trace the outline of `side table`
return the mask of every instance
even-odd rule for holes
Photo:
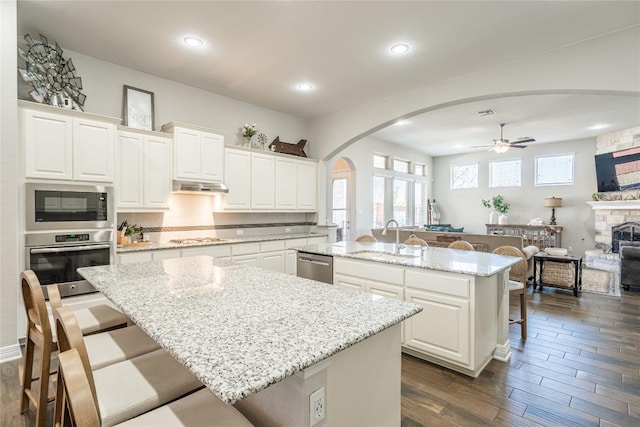
[[[551,256],[543,252],[534,255],[533,288],[534,291],[538,285],[542,291],[543,286],[552,286],[567,289],[572,289],[576,298],[582,286],[582,258],[570,255],[562,256]],[[568,269],[570,274],[573,269],[573,283],[567,283],[567,275],[561,277],[557,275],[553,276],[549,274],[545,274],[545,263],[554,263],[563,264],[560,266],[555,266],[555,271],[565,271]],[[565,279],[563,283],[561,279]]]

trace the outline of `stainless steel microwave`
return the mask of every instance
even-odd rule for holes
[[[64,184],[54,184],[26,183],[26,230],[105,229],[115,227],[114,210],[113,187],[106,186]]]

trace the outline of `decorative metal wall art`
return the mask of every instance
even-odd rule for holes
[[[24,81],[33,85],[34,90],[29,93],[35,101],[52,105],[83,110],[86,95],[81,92],[82,82],[80,77],[76,77],[74,73],[75,69],[71,59],[64,59],[63,51],[57,43],[51,44],[45,36],[40,35],[40,40],[35,40],[28,34],[24,36],[27,47],[26,51],[18,45],[18,54],[25,63],[24,68],[18,68]]]

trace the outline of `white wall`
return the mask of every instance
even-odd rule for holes
[[[18,221],[17,199],[18,195],[18,174],[17,170],[18,158],[17,112],[16,95],[17,90],[16,75],[17,60],[16,47],[16,2],[3,0],[0,4],[0,25],[2,32],[0,39],[0,237],[0,360],[19,355],[16,338],[17,318],[19,288],[18,267],[19,236],[16,232]],[[9,354],[11,350],[17,350],[18,354]]]
[[[303,119],[243,102],[178,83],[73,52],[65,50],[63,56],[72,58],[78,76],[82,78],[83,92],[87,97],[85,104],[85,111],[114,117],[122,117],[123,85],[131,86],[153,92],[155,107],[155,130],[159,130],[162,124],[173,121],[202,126],[220,131],[225,134],[225,143],[232,145],[241,143],[240,127],[245,123],[256,124],[259,131],[267,134],[270,143],[277,135],[283,141],[293,143],[301,139],[307,139],[307,122]]]
[[[428,172],[432,171],[432,158],[423,154],[399,145],[391,144],[372,137],[366,137],[341,151],[338,156],[332,159],[327,163],[329,172],[326,177],[327,199],[327,204],[330,204],[331,192],[331,171],[335,162],[338,158],[347,158],[351,160],[355,169],[355,216],[355,223],[351,225],[351,236],[356,237],[362,234],[370,234],[373,221],[373,200],[372,179],[374,170],[373,165],[373,153],[377,153],[396,157],[427,165]]]
[[[466,232],[486,233],[485,223],[488,223],[489,210],[481,205],[481,200],[490,198],[498,194],[502,195],[510,206],[508,216],[510,224],[527,224],[532,218],[541,217],[548,225],[552,210],[543,206],[544,199],[553,196],[563,198],[562,207],[556,209],[557,224],[565,227],[562,233],[562,247],[572,246],[574,254],[583,254],[585,250],[594,248],[594,212],[586,202],[591,200],[592,193],[596,191],[595,168],[594,159],[596,142],[594,138],[589,139],[539,144],[529,144],[527,148],[522,150],[510,150],[502,155],[492,152],[484,151],[454,156],[439,157],[434,159],[434,173],[433,196],[439,204],[442,214],[441,223],[450,223],[456,227],[464,227]],[[534,186],[535,156],[554,154],[575,153],[575,185]],[[510,158],[522,158],[522,186],[507,188],[489,188],[489,160]],[[476,189],[450,190],[450,165],[455,164],[479,162],[479,187]]]

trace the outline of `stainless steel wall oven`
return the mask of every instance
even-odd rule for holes
[[[97,291],[77,273],[76,269],[82,267],[106,265],[111,264],[113,249],[113,230],[91,230],[72,233],[62,232],[40,233],[25,234],[26,258],[27,268],[33,270],[43,287],[43,291],[46,297],[46,284],[58,284],[62,297],[95,292]]]

